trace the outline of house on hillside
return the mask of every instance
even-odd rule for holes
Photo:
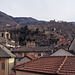
[[[58,50],[49,56],[75,56],[75,55],[71,53],[66,50],[62,49],[60,49]]]
[[[0,44],[7,47],[15,47],[15,41],[11,40],[10,35],[10,33],[4,30],[0,30]]]
[[[36,47],[38,46],[34,47],[29,47],[23,46],[25,47],[22,47],[12,50],[12,54],[13,53],[18,57],[23,57],[27,55],[33,55],[35,58],[47,55],[49,55],[55,51],[57,50],[55,48],[47,47],[48,46],[44,47]]]
[[[16,56],[10,52],[7,48],[1,45],[0,46],[0,75],[8,75],[14,72],[14,71],[11,70],[14,65],[15,58]]]
[[[62,48],[68,50],[69,46],[70,46],[70,42],[65,39],[66,38],[62,38],[58,41],[57,42],[58,49]]]
[[[75,73],[75,66],[74,68],[75,64],[75,56],[46,56],[33,60],[32,61],[21,64],[14,67],[13,68],[14,71],[16,71],[16,75],[74,75]]]
[[[26,45],[28,47],[35,47],[35,45],[36,45],[34,41],[30,42],[27,42]]]

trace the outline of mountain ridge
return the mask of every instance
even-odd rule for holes
[[[0,28],[2,26],[6,26],[6,24],[15,25],[17,24],[22,25],[36,25],[43,22],[44,21],[40,21],[35,19],[31,17],[13,17],[9,15],[7,15],[7,14],[0,11]]]

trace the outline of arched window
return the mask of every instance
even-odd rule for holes
[[[2,37],[4,37],[4,33],[2,33]]]
[[[9,38],[9,34],[6,34],[7,38],[8,40]]]
[[[67,46],[69,45],[68,43]]]

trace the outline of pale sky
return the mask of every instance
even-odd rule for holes
[[[32,17],[39,20],[43,20],[47,21],[54,20],[55,18],[56,21],[61,20],[70,22],[68,21],[75,21],[75,0],[0,0],[0,11],[4,12],[5,13],[14,17]]]

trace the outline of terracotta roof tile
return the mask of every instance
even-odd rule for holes
[[[54,74],[65,75],[74,75],[75,73],[75,56],[44,56],[46,57],[41,57],[37,59],[35,59],[31,61],[24,63],[20,65],[15,66],[13,69],[16,70],[26,71],[37,72],[50,74]]]
[[[65,57],[63,56],[59,57],[61,56],[55,57],[57,56],[46,56],[48,57],[44,57],[30,61],[31,62],[25,63],[17,66],[16,65],[14,69],[16,70],[16,69],[20,70],[31,71],[44,73],[55,74],[59,67],[63,61]]]
[[[32,60],[36,58],[32,55],[28,55],[26,56],[32,59]]]
[[[60,74],[64,73],[66,75],[67,74],[68,75],[69,74],[74,75],[75,73],[75,55],[74,57],[70,56],[69,55],[66,61],[61,69],[59,73]]]

